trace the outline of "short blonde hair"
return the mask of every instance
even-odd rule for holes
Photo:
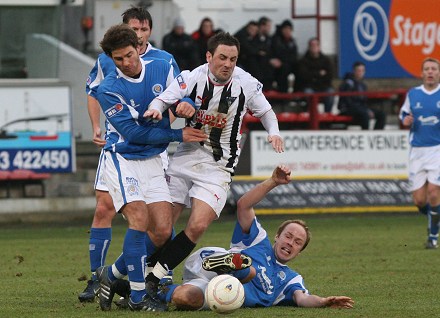
[[[432,57],[428,57],[424,59],[422,63],[422,72],[424,67],[424,66],[426,62],[433,62],[437,64],[440,70],[440,61],[437,59]]]

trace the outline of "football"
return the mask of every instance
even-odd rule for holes
[[[208,305],[211,310],[218,313],[224,314],[231,313],[242,306],[245,298],[245,294],[243,286],[240,281],[236,278],[230,275],[223,274],[215,277],[210,281],[205,291],[205,298]]]

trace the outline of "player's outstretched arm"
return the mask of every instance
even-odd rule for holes
[[[354,302],[350,297],[344,296],[336,296],[322,297],[315,295],[311,295],[307,294],[300,290],[295,291],[293,296],[294,300],[299,307],[308,307],[312,308],[317,307],[327,307],[334,308],[349,309],[353,308]]]
[[[266,194],[270,192],[275,187],[282,184],[286,184],[290,182],[290,175],[291,171],[287,166],[283,165],[278,165],[274,170],[271,177],[262,182],[258,184],[253,188],[242,196],[237,203],[237,219],[242,229],[247,232],[250,228],[255,217],[255,212],[253,207],[264,198]]]

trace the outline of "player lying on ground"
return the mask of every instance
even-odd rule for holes
[[[322,297],[310,294],[304,284],[303,277],[290,268],[286,264],[297,256],[308,245],[310,238],[310,231],[303,220],[287,220],[279,226],[273,245],[269,239],[267,233],[257,219],[253,207],[264,198],[267,193],[279,185],[290,183],[290,170],[284,166],[278,166],[273,172],[271,177],[257,185],[243,196],[237,203],[237,223],[231,241],[231,247],[228,251],[219,247],[204,247],[192,254],[184,263],[183,284],[167,286],[159,295],[162,300],[173,304],[179,309],[191,310],[208,309],[204,297],[204,291],[210,279],[221,273],[228,272],[244,283],[245,295],[244,307],[267,307],[276,305],[306,307],[353,308],[354,302],[350,297],[342,296],[336,296]]]

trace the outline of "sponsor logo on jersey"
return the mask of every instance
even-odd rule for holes
[[[211,127],[219,128],[223,129],[226,125],[227,121],[227,117],[226,114],[220,114],[222,113],[214,114],[206,114],[206,111],[202,110],[199,110],[196,115],[196,122],[200,123],[203,125],[207,125]]]
[[[258,265],[258,269],[259,271],[257,275],[257,277],[265,293],[269,295],[273,293],[274,286],[273,286],[271,281],[269,277],[268,277],[266,273],[267,269],[264,266]]]
[[[163,92],[163,86],[160,84],[156,84],[152,86],[152,90],[153,94],[157,95],[156,96]]]
[[[418,119],[422,124],[423,125],[437,125],[435,124],[439,123],[439,118],[438,120],[437,116],[429,116],[427,117],[419,116]]]
[[[207,96],[203,98],[199,96],[197,96],[197,99],[200,100],[202,107],[204,105],[208,97]]]
[[[132,99],[130,99],[130,103],[133,108],[135,108],[139,106],[140,106],[140,104],[136,104],[134,100]]]
[[[180,75],[179,74],[176,78],[177,82],[178,82],[179,86],[182,90],[187,88],[187,85],[184,80],[182,76]]]
[[[123,110],[123,105],[119,103],[109,108],[105,113],[106,113],[106,117],[109,118],[113,116]]]

